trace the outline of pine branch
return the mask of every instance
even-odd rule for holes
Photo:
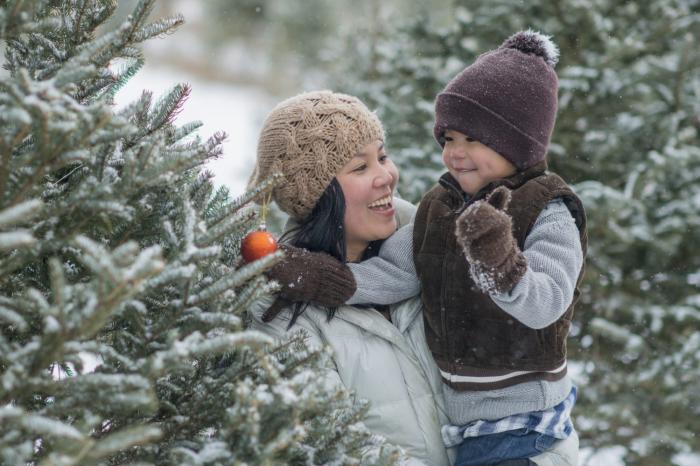
[[[10,228],[22,223],[27,223],[40,214],[44,208],[43,202],[37,199],[34,199],[25,201],[20,204],[5,209],[0,212],[0,229]]]
[[[127,42],[132,43],[134,42],[133,35],[138,28],[145,22],[155,6],[155,0],[140,0],[138,4],[135,7],[132,13],[128,16],[127,20],[131,25],[127,38]]]
[[[278,251],[241,268],[228,276],[223,277],[200,292],[190,297],[189,305],[200,305],[218,296],[227,290],[239,287],[253,277],[258,275],[264,270],[279,262],[283,256],[282,252]]]
[[[237,315],[242,315],[251,305],[254,301],[265,295],[271,294],[279,289],[279,286],[273,285],[262,276],[258,276],[245,285],[243,289],[239,292],[235,298],[227,307],[231,312]]]
[[[673,108],[675,112],[681,111],[683,102],[682,99],[682,89],[686,82],[685,75],[690,55],[690,50],[693,44],[692,36],[689,32],[685,37],[677,70],[675,74],[675,79],[673,95]]]
[[[234,215],[227,219],[223,220],[207,230],[204,234],[199,236],[196,241],[197,247],[205,247],[219,241],[223,238],[231,235],[237,231],[246,231],[250,230],[254,222],[258,217],[257,213],[253,211],[249,211],[239,215]]]
[[[131,37],[133,41],[137,43],[156,37],[161,37],[167,34],[174,32],[175,29],[184,24],[184,17],[180,15],[177,15],[173,17],[160,20],[143,27],[133,33]]]
[[[152,112],[148,126],[150,133],[160,129],[164,126],[172,123],[181,110],[184,104],[191,92],[191,87],[186,84],[178,84],[165,96],[156,103]]]
[[[273,188],[283,180],[283,174],[276,173],[248,191],[231,202],[221,214],[213,219],[209,225],[209,228],[212,228],[224,220],[250,202],[256,200],[259,202],[268,195]]]
[[[143,66],[145,62],[144,58],[139,54],[134,63],[119,71],[113,76],[113,83],[104,93],[109,103],[113,103],[113,99],[116,94]]]

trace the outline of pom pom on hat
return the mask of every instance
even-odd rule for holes
[[[501,48],[511,48],[529,54],[533,54],[542,57],[548,65],[554,68],[559,60],[559,51],[557,46],[551,39],[551,37],[529,29],[526,31],[521,31],[516,33],[507,39],[501,46]]]

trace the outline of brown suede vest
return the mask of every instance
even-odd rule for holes
[[[526,171],[489,184],[465,203],[464,194],[456,180],[447,172],[422,199],[415,218],[413,246],[416,269],[422,285],[426,338],[435,360],[442,371],[454,375],[461,375],[480,378],[524,371],[529,373],[487,383],[479,383],[445,380],[452,388],[459,390],[487,390],[509,386],[529,380],[555,380],[565,376],[565,369],[554,374],[548,372],[564,366],[566,359],[566,341],[575,304],[579,296],[579,285],[583,276],[583,267],[579,275],[572,304],[559,320],[544,329],[532,329],[519,322],[502,310],[485,294],[476,287],[469,273],[469,265],[455,237],[455,221],[459,214],[471,203],[484,198],[497,187],[503,185],[512,190],[512,198],[507,210],[513,221],[513,233],[522,251],[525,240],[541,211],[553,198],[562,198],[578,225],[584,257],[587,248],[586,217],[581,201],[558,175],[545,172],[547,164],[543,162]]]

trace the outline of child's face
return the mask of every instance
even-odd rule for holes
[[[451,174],[459,183],[463,191],[468,194],[473,195],[490,182],[510,176],[516,173],[516,167],[511,163],[492,149],[460,132],[448,129],[445,133],[445,144],[443,150],[443,162]]]

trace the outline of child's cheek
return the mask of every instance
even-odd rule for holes
[[[449,158],[447,150],[444,149],[442,153],[442,160],[444,165],[448,168],[450,167],[449,163]]]

